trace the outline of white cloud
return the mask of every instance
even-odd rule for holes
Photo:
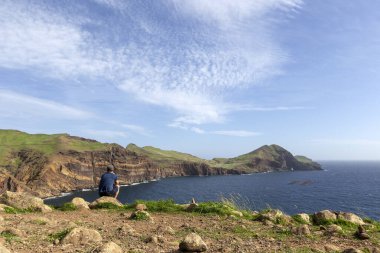
[[[242,137],[249,137],[261,135],[261,133],[249,131],[239,130],[223,130],[219,131],[215,131],[211,132],[212,134],[221,135],[229,136]]]
[[[0,90],[0,113],[2,117],[21,118],[39,117],[59,119],[71,119],[82,120],[94,117],[90,112],[84,111],[67,105],[44,99],[34,97],[5,90]]]
[[[172,124],[196,125],[223,122],[227,114],[233,111],[225,101],[225,96],[231,90],[255,85],[258,81],[281,73],[281,67],[289,58],[272,37],[273,16],[268,15],[273,11],[292,11],[301,4],[301,0],[233,0],[161,0],[176,8],[165,11],[175,14],[170,22],[187,25],[181,28],[170,25],[170,29],[153,18],[156,13],[146,13],[150,8],[125,9],[125,2],[116,0],[95,0],[95,2],[112,7],[118,20],[97,18],[84,12],[62,11],[58,12],[41,4],[29,3],[27,7],[21,2],[5,1],[0,5],[0,41],[0,67],[5,68],[26,70],[41,76],[46,76],[64,79],[83,77],[94,79],[99,78],[104,79],[143,102],[166,107],[178,113]],[[66,8],[75,10],[74,2]],[[142,7],[151,3],[140,1]],[[123,41],[123,34],[129,35]],[[88,25],[97,29],[87,29]],[[200,22],[192,22],[194,18]],[[115,40],[120,43],[110,43]]]

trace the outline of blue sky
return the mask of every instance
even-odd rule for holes
[[[318,160],[380,160],[380,12],[380,1],[371,0],[360,1],[244,0],[157,0],[153,1],[89,0],[64,0],[37,1],[3,0],[0,9],[0,126],[4,129],[16,129],[32,133],[67,133],[107,142],[114,142],[124,145],[135,143],[140,146],[148,145],[190,153],[204,158],[231,157],[248,152],[262,145],[276,143],[296,154],[302,154]]]

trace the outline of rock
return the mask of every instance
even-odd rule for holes
[[[100,247],[94,252],[99,253],[123,253],[123,251],[121,247],[115,243],[113,242],[108,242]]]
[[[0,222],[3,221],[4,221],[4,219],[1,215],[0,217]]]
[[[189,204],[186,208],[186,211],[191,212],[197,207],[198,207],[198,204],[194,203]]]
[[[326,244],[324,247],[325,251],[328,252],[339,252],[341,250],[338,246],[330,244]]]
[[[27,193],[13,192],[7,191],[1,195],[0,198],[0,203],[2,203],[10,206],[13,207],[21,209],[31,209],[45,213],[47,212],[51,212],[52,210],[49,206],[45,205],[42,199],[37,197],[35,197]]]
[[[364,252],[358,249],[352,248],[348,248],[350,249],[346,249],[341,252],[344,253],[362,253]]]
[[[272,221],[272,222],[276,223],[277,219],[283,216],[283,212],[277,209],[272,209],[267,212],[263,213],[261,213],[259,219],[263,221],[266,220]]]
[[[124,225],[118,228],[117,229],[117,234],[118,234],[123,237],[123,236],[127,236],[127,235],[131,236],[135,236],[137,237],[141,235],[134,230],[136,229],[133,229],[130,225],[126,224],[124,224]]]
[[[297,214],[297,215],[300,219],[306,223],[310,224],[310,216],[308,214],[304,213],[299,213],[301,214]]]
[[[92,209],[96,208],[99,204],[110,203],[117,206],[122,207],[123,205],[117,199],[113,197],[104,196],[97,199],[90,204],[89,203],[89,208]]]
[[[366,232],[363,226],[359,225],[358,229],[355,233],[355,236],[359,239],[363,240],[370,239],[370,237]]]
[[[146,211],[148,209],[146,205],[144,204],[137,204],[135,208],[137,211]]]
[[[156,236],[148,236],[144,241],[145,243],[149,243],[158,244],[158,237]]]
[[[166,234],[174,235],[175,233],[174,229],[172,227],[168,226],[158,226],[156,230],[157,233]]]
[[[75,228],[71,231],[63,238],[62,243],[65,244],[81,245],[85,244],[89,244],[102,241],[102,238],[99,232],[93,229],[90,229],[82,227],[78,227],[76,228]]]
[[[304,224],[298,227],[293,227],[291,230],[292,233],[298,235],[310,235],[311,233],[311,232],[308,225]]]
[[[344,230],[341,227],[335,224],[331,224],[333,225],[328,225],[326,228],[325,235],[333,235],[337,233],[340,233]]]
[[[185,237],[183,241],[181,241],[179,245],[179,249],[180,251],[189,252],[202,252],[207,250],[207,246],[200,236],[195,233],[190,233]]]
[[[373,248],[369,251],[372,253],[380,253],[380,248]]]
[[[0,253],[10,253],[12,252],[5,247],[6,246],[1,245],[0,246]]]
[[[318,212],[314,214],[314,222],[317,224],[322,224],[327,221],[335,220],[337,219],[336,214],[328,210],[324,210],[319,212]]]
[[[358,225],[362,225],[365,224],[363,220],[358,216],[355,214],[351,213],[339,212],[337,218],[340,219],[353,223]]]
[[[89,209],[89,203],[82,198],[78,197],[74,197],[76,198],[73,198],[71,202],[76,208],[81,209]]]

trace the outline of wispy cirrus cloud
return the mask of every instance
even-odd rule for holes
[[[55,102],[50,100],[37,98],[32,96],[22,94],[0,89],[0,113],[2,117],[21,118],[41,117],[46,118],[61,119],[65,119],[86,120],[94,117],[93,113],[60,103]]]
[[[0,40],[0,67],[28,71],[38,75],[64,79],[86,78],[91,79],[106,79],[108,84],[134,96],[139,101],[171,109],[177,115],[171,124],[199,125],[209,123],[221,123],[229,113],[233,112],[230,105],[238,102],[225,100],[226,95],[230,90],[250,87],[263,79],[272,77],[280,73],[282,65],[287,62],[288,56],[272,36],[272,28],[277,21],[272,12],[291,12],[300,7],[302,0],[262,0],[258,1],[238,0],[233,2],[225,0],[187,0],[183,1],[173,0],[127,2],[115,0],[96,0],[85,4],[73,1],[59,8],[47,2],[41,3],[34,3],[23,1],[3,1],[0,7],[0,37],[5,39]],[[94,10],[94,4],[108,5],[109,18],[99,18]],[[146,8],[154,4],[155,8]]]

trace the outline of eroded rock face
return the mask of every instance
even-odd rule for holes
[[[28,209],[28,208],[43,212],[49,212],[53,210],[48,206],[44,204],[43,200],[37,197],[35,197],[27,193],[6,191],[6,192],[1,195],[0,198],[0,203],[2,203],[8,205],[12,207],[23,209]]]
[[[96,253],[123,253],[123,251],[121,247],[115,243],[113,242],[109,242],[99,247],[96,251]]]
[[[63,238],[62,243],[63,244],[69,244],[78,245],[89,244],[98,242],[102,241],[102,237],[99,232],[93,229],[83,228],[85,227],[77,227],[72,230]]]
[[[123,206],[117,199],[113,197],[104,196],[97,199],[90,204],[89,203],[89,208],[94,209],[92,208],[96,208],[99,204],[110,203],[112,204],[120,207]]]
[[[76,207],[79,209],[89,209],[89,205],[88,202],[83,199],[83,198],[76,197],[72,199],[71,203]]]
[[[317,224],[322,224],[327,221],[329,221],[336,220],[337,218],[336,214],[333,212],[329,210],[324,210],[319,212],[318,212],[314,214],[314,222]]]
[[[191,233],[190,235],[189,233],[179,245],[179,249],[180,251],[189,252],[202,252],[207,250],[207,246],[200,236],[195,233]]]

